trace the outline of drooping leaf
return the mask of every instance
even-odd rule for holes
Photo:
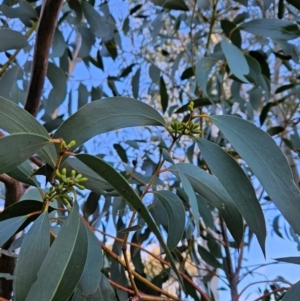
[[[296,8],[300,10],[300,5],[299,1],[295,0],[287,0],[285,1],[292,5]]]
[[[68,141],[75,139],[77,143],[76,146],[79,146],[96,135],[121,128],[134,126],[157,125],[165,126],[165,121],[157,111],[147,104],[131,98],[119,97],[111,97],[92,102],[84,106],[64,122],[58,129],[54,135],[55,138],[62,138]]]
[[[197,142],[203,156],[210,169],[221,183],[232,199],[243,216],[251,231],[256,234],[258,240],[263,253],[265,253],[266,225],[261,207],[258,201],[253,187],[249,179],[236,161],[227,153],[221,148],[215,144],[204,139],[197,140]]]
[[[225,40],[224,39],[221,43],[221,47],[225,56],[230,69],[233,74],[238,78],[244,82],[248,83],[248,80],[244,76],[248,74],[250,70],[247,62],[241,50],[234,45],[230,43]]]
[[[243,235],[243,222],[242,217],[239,211],[231,198],[216,177],[214,177],[198,167],[191,164],[181,163],[176,164],[185,175],[191,184],[195,192],[199,194],[209,201],[211,205],[218,209],[224,220],[238,247],[239,246]]]
[[[173,259],[169,249],[164,241],[160,232],[157,226],[149,212],[148,208],[143,204],[139,197],[124,177],[120,174],[109,164],[104,161],[100,158],[86,154],[80,154],[76,156],[76,157],[103,178],[115,188],[119,193],[140,215],[148,225],[155,235],[165,251],[172,266],[177,275],[179,280],[181,280]]]
[[[136,72],[132,78],[132,91],[134,98],[138,98],[139,94],[139,86],[141,70],[140,67]]]
[[[135,65],[136,64],[132,64],[123,69],[120,75],[119,74],[119,78],[126,77],[130,74],[132,70]]]
[[[247,7],[248,5],[248,0],[234,0],[234,1],[239,3]]]
[[[177,10],[188,11],[189,9],[187,5],[185,4],[184,0],[151,0],[151,2],[155,5],[160,6],[166,9],[172,9]]]
[[[210,252],[205,248],[199,245],[198,246],[198,252],[201,257],[202,260],[206,263],[215,268],[220,268],[221,266],[220,262],[213,256],[211,252]]]
[[[0,173],[4,173],[11,170],[22,163],[36,153],[49,142],[49,138],[37,134],[29,133],[16,133],[9,136],[0,137],[0,155],[1,153],[0,162]]]
[[[54,58],[55,57],[62,57],[66,49],[66,43],[62,33],[57,27],[54,33],[52,44],[52,51],[50,56]]]
[[[195,75],[194,73],[194,69],[193,67],[189,67],[185,70],[184,71],[181,76],[181,80],[189,79],[191,77]]]
[[[29,185],[38,187],[40,185],[39,184],[35,176],[32,176],[33,170],[29,160],[24,161],[24,162],[8,172],[7,173],[9,176],[23,183],[29,184]]]
[[[100,280],[101,282],[101,269],[103,264],[102,251],[100,247],[99,242],[95,235],[90,230],[85,224],[84,226],[87,232],[88,244],[88,249],[86,261],[80,280],[78,286],[81,291],[84,295],[89,295],[96,291]]]
[[[205,57],[201,59],[200,59],[196,65],[196,79],[197,83],[200,87],[206,96],[207,95],[208,95],[207,89],[207,85],[208,77],[213,67],[216,63],[217,61],[215,58],[211,57]]]
[[[254,173],[272,200],[293,228],[296,233],[300,233],[300,226],[298,222],[298,212],[300,212],[300,195],[297,187],[294,183],[291,170],[286,158],[273,139],[267,134],[251,123],[240,118],[231,116],[212,116],[212,120],[230,142],[235,149],[247,163]]]
[[[292,40],[298,38],[300,34],[300,31],[298,27],[295,23],[289,21],[277,19],[255,19],[240,25],[239,28],[250,33],[254,34],[259,36],[268,37],[275,40]]]
[[[162,190],[156,192],[155,195],[160,201],[165,208],[168,215],[168,235],[167,244],[170,250],[173,250],[181,239],[185,228],[185,211],[182,202],[177,195],[169,191]]]
[[[20,66],[13,66],[5,72],[1,77],[0,82],[0,96],[4,97],[8,99],[12,99],[12,95],[14,87],[15,84],[16,86],[16,81],[18,80],[21,75],[22,78],[22,70]]]
[[[1,128],[9,133],[26,132],[31,133],[35,133],[41,135],[45,137],[49,137],[48,133],[45,129],[33,116],[23,109],[14,103],[4,98],[0,97],[0,128]],[[53,144],[47,144],[43,149],[39,151],[39,155],[49,164],[54,167],[56,161],[57,155],[55,147]]]
[[[101,301],[117,301],[114,291],[112,287],[108,281],[107,277],[103,274],[102,273],[99,286],[99,290],[101,293]]]
[[[81,83],[80,84],[78,88],[78,109],[85,105],[86,104],[87,104],[89,96],[89,93],[86,87],[86,86]]]
[[[9,238],[13,236],[20,227],[25,221],[27,218],[27,216],[19,216],[4,220],[0,222],[0,247],[2,247],[9,239]]]
[[[285,257],[283,258],[275,258],[276,261],[282,262],[295,264],[300,265],[300,257]]]
[[[86,220],[88,220],[89,216],[93,214],[97,210],[98,206],[99,198],[100,200],[100,196],[99,194],[92,191],[91,191],[86,201],[84,202],[82,210],[83,211],[83,215]]]
[[[13,30],[4,28],[0,30],[0,37],[1,43],[0,48],[0,52],[2,52],[13,49],[20,49],[26,47],[28,44],[26,37],[23,35],[18,31]]]
[[[56,239],[55,239],[40,268],[37,275],[37,281],[32,285],[25,301],[31,301],[50,300],[54,301],[67,300],[71,295],[79,281],[86,261],[88,240],[85,228],[81,222],[78,213],[79,209],[76,201],[72,210],[67,220],[63,224]]]
[[[124,163],[128,163],[128,158],[126,152],[126,150],[119,144],[114,144],[113,146],[117,153]]]
[[[154,82],[152,83],[157,83],[160,79],[160,70],[156,65],[152,64],[151,64],[149,68],[149,75],[151,79]]]
[[[112,58],[114,60],[115,60],[118,54],[117,47],[117,45],[114,39],[112,39],[108,41],[105,44],[106,48],[108,52]]]
[[[300,281],[299,281],[291,287],[286,293],[283,298],[282,301],[294,301],[298,299],[300,294]]]
[[[85,1],[82,1],[81,4],[82,10],[90,27],[92,31],[95,35],[96,36],[100,38],[105,38],[108,32],[108,25],[106,22],[105,17],[101,16],[93,7],[92,5]]]
[[[166,85],[162,76],[160,78],[160,98],[163,112],[165,112],[168,106],[169,97],[168,94],[166,87]]]
[[[225,34],[232,42],[236,47],[241,48],[242,39],[241,38],[240,30],[237,28],[235,23],[230,21],[226,19],[222,19],[224,20],[221,20],[221,25],[222,29]]]
[[[21,250],[18,258],[15,272],[14,291],[14,301],[21,301],[25,300],[31,286],[36,280],[38,271],[43,262],[50,247],[50,228],[48,214],[44,211],[36,220],[29,230],[26,234],[23,240]]]

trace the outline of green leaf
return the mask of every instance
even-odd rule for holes
[[[212,116],[212,120],[230,142],[235,149],[247,163],[254,173],[272,200],[283,215],[293,228],[296,233],[300,233],[299,215],[300,209],[300,195],[298,189],[293,180],[292,172],[285,156],[272,138],[253,124],[240,118],[231,116]]]
[[[24,162],[8,172],[7,173],[9,176],[23,183],[25,183],[32,186],[39,187],[39,184],[35,176],[32,176],[33,172],[33,169],[31,165],[29,160],[24,161]]]
[[[225,56],[230,69],[233,74],[238,78],[244,82],[249,83],[247,79],[245,77],[250,71],[247,61],[241,50],[234,45],[230,43],[225,40],[224,39],[221,43],[221,47]]]
[[[2,247],[16,232],[24,222],[27,218],[27,216],[17,216],[0,222],[0,247]]]
[[[14,291],[14,301],[21,301],[25,300],[30,288],[36,280],[38,271],[47,254],[50,247],[50,228],[48,214],[49,213],[43,212],[36,220],[24,237],[21,247],[21,250],[18,258],[15,272]]]
[[[283,301],[293,301],[298,300],[300,293],[300,281],[299,281],[291,287],[285,294],[282,300]]]
[[[208,77],[214,65],[215,65],[217,61],[218,60],[212,57],[204,57],[197,62],[196,67],[196,81],[206,96],[207,95],[208,95],[207,89],[207,85]]]
[[[286,257],[284,258],[275,258],[275,260],[282,262],[296,264],[300,265],[300,257]]]
[[[189,9],[188,7],[183,0],[151,0],[151,2],[155,5],[160,6],[166,9],[172,9],[177,10],[188,11]]]
[[[84,295],[89,295],[96,291],[98,286],[101,279],[101,269],[103,264],[102,251],[100,247],[99,242],[95,235],[87,226],[83,224],[85,228],[87,233],[88,243],[88,251],[85,265],[78,285],[79,288]]]
[[[44,138],[46,137],[40,135],[29,133],[16,133],[9,136],[5,136],[0,138],[0,155],[1,153],[0,162],[0,174],[7,172],[11,170],[15,167],[22,163],[27,159],[33,155],[40,149],[45,146],[49,142],[49,138]]]
[[[68,158],[62,163],[61,168],[66,168],[68,173],[72,173],[71,172],[73,168],[77,173],[81,173],[83,176],[88,178],[88,180],[84,185],[86,188],[98,193],[101,194],[106,190],[111,190],[112,188],[110,184],[108,183],[96,173],[79,160],[76,158]]]
[[[243,235],[243,222],[242,217],[239,211],[231,198],[216,177],[214,177],[198,167],[191,164],[181,163],[177,165],[180,169],[186,176],[195,191],[196,192],[209,201],[211,205],[218,209],[220,213],[224,219],[228,228],[232,235],[238,247],[239,246]]]
[[[158,227],[150,214],[148,209],[142,202],[139,197],[124,177],[120,174],[109,164],[104,161],[100,158],[86,154],[80,154],[76,156],[76,157],[90,168],[97,173],[115,188],[119,193],[140,215],[148,225],[155,235],[165,251],[170,262],[180,281],[181,279],[169,249],[163,239]]]
[[[205,262],[216,269],[221,267],[221,265],[219,261],[213,256],[211,252],[210,252],[202,246],[198,245],[198,252],[204,262]]]
[[[105,17],[102,17],[89,3],[85,1],[81,1],[81,4],[82,10],[91,29],[91,30],[94,34],[96,36],[99,38],[105,38],[109,31],[108,29],[108,25],[106,22]]]
[[[155,195],[160,201],[166,210],[168,217],[168,235],[167,244],[170,250],[173,250],[177,245],[181,239],[185,228],[185,211],[182,202],[177,195],[169,191],[162,190],[155,192]]]
[[[22,69],[18,66],[16,65],[7,70],[1,77],[0,82],[0,95],[8,99],[13,99],[12,97],[14,88],[16,84],[16,81],[20,79],[20,77],[23,78],[23,73]],[[13,100],[21,102],[22,101],[21,99]]]
[[[165,112],[168,106],[169,97],[167,92],[166,85],[162,76],[160,78],[160,96],[162,108],[163,112]]]
[[[79,209],[76,201],[72,210],[67,220],[63,224],[56,239],[53,243],[38,272],[37,280],[31,287],[26,299],[26,301],[34,301],[47,300],[55,301],[68,300],[79,281],[86,261],[88,244],[87,234],[85,228],[81,222],[78,213]]]
[[[230,155],[217,145],[204,139],[197,140],[197,142],[203,156],[211,171],[218,179],[230,196],[243,216],[251,231],[256,235],[261,248],[265,255],[266,226],[263,213],[260,205],[256,197],[255,191],[249,179],[239,165]]]
[[[116,42],[113,39],[105,43],[106,48],[113,60],[115,60],[117,56],[118,55]]]
[[[188,79],[193,76],[194,76],[194,68],[192,67],[188,67],[182,74],[180,79],[183,80]]]
[[[81,83],[80,82],[78,89],[78,109],[85,105],[86,104],[87,104],[89,96],[89,93],[86,87],[86,85],[84,85]]]
[[[280,134],[278,133],[282,133],[285,129],[283,127],[279,126],[275,126],[270,128],[267,130],[267,132],[270,136],[274,136]]]
[[[241,48],[241,45],[242,41],[240,31],[236,26],[236,24],[226,19],[222,19],[224,20],[221,20],[221,27],[226,36],[229,38],[236,47]]]
[[[165,121],[157,111],[147,104],[131,98],[121,97],[111,97],[92,102],[84,106],[64,122],[58,129],[54,135],[55,138],[62,138],[68,142],[76,138],[76,147],[87,141],[96,135],[118,129],[135,126],[158,125],[165,126]]]
[[[135,65],[136,64],[132,64],[123,69],[120,75],[118,76],[119,78],[126,77],[130,74],[132,70]]]
[[[300,37],[300,32],[298,26],[294,23],[289,21],[277,19],[255,19],[240,25],[239,28],[250,33],[254,34],[259,36],[268,37],[275,40],[292,40]]]
[[[140,67],[136,72],[132,78],[132,91],[134,98],[138,98],[139,94],[139,86],[141,70]]]
[[[128,159],[126,152],[126,150],[119,144],[113,144],[114,149],[115,149],[119,156],[121,158],[124,163],[128,163],[129,162]]]
[[[248,7],[248,0],[234,0],[234,1],[239,3],[247,7]]]
[[[1,40],[0,48],[0,52],[2,52],[13,49],[20,49],[25,47],[28,45],[26,37],[19,32],[20,31],[16,31],[9,29],[1,29],[0,32],[0,42]]]
[[[152,83],[157,83],[160,79],[160,70],[156,65],[152,64],[151,64],[149,68],[149,75],[151,79],[154,82]]]
[[[0,128],[1,128],[9,133],[26,132],[31,133],[35,133],[41,135],[45,137],[49,137],[48,133],[45,129],[33,116],[23,109],[14,103],[4,98],[0,97]],[[49,164],[54,167],[56,161],[57,155],[55,147],[53,144],[47,144],[43,149],[39,151],[39,155]]]
[[[63,56],[64,53],[66,49],[66,43],[62,33],[57,27],[54,33],[52,44],[52,51],[50,55],[51,58],[59,57]]]

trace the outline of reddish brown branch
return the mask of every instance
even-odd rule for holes
[[[267,297],[271,296],[271,295],[276,293],[278,292],[285,291],[289,289],[289,287],[280,287],[282,288],[278,288],[271,291],[267,293],[266,293],[263,295],[254,300],[255,301],[257,301],[265,299]]]
[[[34,54],[31,72],[31,78],[27,95],[25,103],[25,109],[35,117],[39,109],[40,103],[40,99],[42,94],[43,88],[48,66],[48,62],[49,52],[52,42],[57,23],[57,19],[63,2],[63,0],[44,0],[43,3],[38,26],[34,50]]]

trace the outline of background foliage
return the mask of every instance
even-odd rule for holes
[[[299,2],[294,0],[264,1],[231,0],[67,1],[62,4],[50,49],[44,49],[36,37],[37,28],[44,29],[53,2],[47,0],[42,15],[41,1],[0,1],[1,24],[0,35],[0,127],[2,131],[0,142],[0,179],[5,185],[5,210],[0,214],[1,272],[0,296],[9,300],[13,289],[15,300],[126,300],[131,296],[138,300],[218,300],[219,296],[233,300],[297,300],[300,283],[293,285],[281,277],[257,281],[251,277],[261,265],[253,266],[246,254],[257,240],[263,254],[267,254],[265,243],[272,233],[299,246],[299,192],[298,155],[300,141],[298,133],[299,113]],[[34,66],[43,63],[36,54],[39,49],[42,54],[49,53],[45,84],[31,80]],[[34,115],[28,108],[39,86],[43,91]],[[56,169],[61,162],[56,179],[63,186],[49,191]],[[76,139],[76,146],[67,147],[56,142],[61,137],[67,144]],[[277,260],[299,264],[299,257],[290,257]],[[78,173],[89,179],[79,183]],[[76,189],[78,205],[69,198],[76,198],[72,189]],[[72,178],[70,183],[63,180],[63,176]]]

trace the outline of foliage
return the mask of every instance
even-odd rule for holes
[[[264,255],[267,232],[265,204],[274,203],[281,213],[273,221],[274,232],[282,238],[278,218],[285,217],[285,227],[298,245],[300,202],[298,170],[295,166],[300,145],[298,132],[299,114],[299,53],[297,47],[300,34],[297,1],[279,1],[275,4],[265,0],[257,6],[246,0],[150,1],[87,1],[69,0],[62,5],[53,37],[45,83],[37,118],[25,110],[29,102],[27,91],[36,84],[29,80],[36,61],[33,35],[47,14],[43,13],[40,1],[19,1],[3,0],[1,8],[0,122],[0,172],[30,186],[21,199],[0,213],[0,253],[18,258],[13,277],[13,300],[73,300],[151,300],[218,300],[218,292],[213,286],[213,282],[224,275],[232,300],[238,300],[248,287],[239,288],[241,281],[254,271],[244,266],[244,249],[249,248],[254,234]],[[298,294],[299,282],[290,288],[281,285],[282,279],[269,280],[257,300],[269,300],[271,294],[276,300],[293,301]],[[277,261],[299,264],[299,258],[287,257]],[[159,256],[149,247],[159,243],[161,250]],[[10,280],[13,275],[2,273],[0,277]],[[19,233],[24,233],[11,243],[10,238]],[[88,75],[88,80],[81,79],[81,72]],[[148,263],[144,254],[152,256]]]

